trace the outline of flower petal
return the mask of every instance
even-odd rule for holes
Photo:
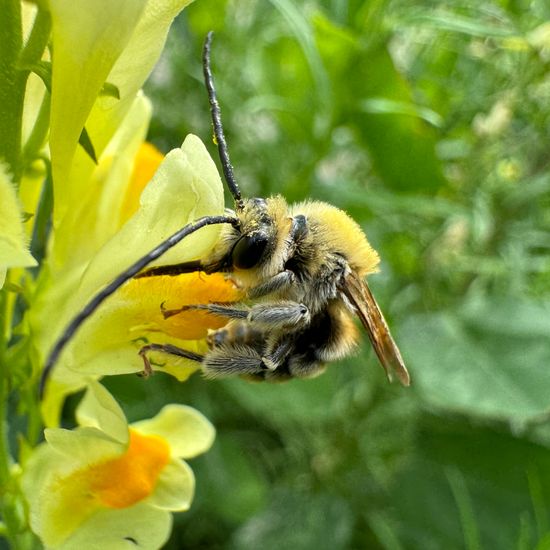
[[[39,445],[25,465],[22,481],[22,487],[29,504],[31,528],[42,540],[47,548],[68,550],[95,549],[132,549],[137,544],[139,548],[160,548],[168,537],[171,527],[171,516],[163,510],[144,501],[128,508],[118,509],[101,509],[93,499],[87,504],[85,500],[77,507],[64,506],[63,498],[70,499],[72,489],[81,500],[83,495],[78,495],[79,487],[63,486],[63,477],[66,464],[60,460],[59,455],[48,445]]]
[[[142,86],[161,54],[169,28],[173,20],[181,10],[193,0],[149,0],[136,26],[129,42],[116,62],[108,76],[107,81],[116,85],[119,91],[120,99],[108,97],[99,97],[91,112],[86,125],[92,140],[98,151],[102,150],[104,145],[119,125],[128,109],[128,103],[132,101],[135,95]]]
[[[69,430],[60,428],[48,429],[45,430],[45,438],[51,449],[63,455],[66,462],[62,467],[67,470],[73,468],[76,464],[82,467],[86,467],[93,464],[109,460],[125,452],[125,445],[111,438],[106,434],[96,428],[84,427],[73,430]]]
[[[77,421],[80,426],[93,427],[100,430],[109,436],[125,445],[128,441],[128,427],[126,419],[122,410],[117,402],[109,392],[100,384],[94,380],[90,380],[87,391],[84,397],[81,401],[76,411],[76,415]]]
[[[214,163],[200,140],[194,136],[188,136],[182,147],[168,154],[155,175],[142,194],[140,209],[124,226],[96,255],[86,271],[79,290],[72,289],[73,298],[64,309],[62,319],[57,321],[54,334],[58,334],[62,328],[84,305],[89,298],[137,259],[188,222],[205,215],[215,215],[223,212],[223,187]],[[144,343],[143,338],[159,343],[171,343],[182,346],[181,342],[158,331],[161,322],[160,304],[171,296],[138,296],[136,301],[122,289],[113,296],[84,324],[76,337],[67,347],[54,374],[57,380],[62,381],[62,365],[75,372],[91,375],[120,374],[142,370],[142,364],[137,353]],[[217,241],[219,228],[215,226],[198,231],[166,254],[165,263],[175,263],[205,256]],[[44,328],[44,350],[49,348],[52,337]],[[217,284],[215,292],[221,291],[220,298],[228,294],[222,285]],[[56,312],[51,312],[48,323],[42,322],[43,326],[51,327]],[[206,336],[206,326],[202,325],[202,337]],[[136,282],[129,282],[126,286],[130,289]],[[175,364],[173,358],[167,358],[170,365]],[[234,292],[233,286],[229,284],[230,294]],[[189,289],[201,288],[202,283]],[[196,371],[197,365],[192,363],[192,369]],[[189,371],[179,369],[187,376]],[[177,334],[175,328],[169,334]],[[55,290],[62,287],[57,283]]]
[[[143,503],[140,503],[132,507],[118,510],[100,510],[83,523],[64,543],[56,547],[56,550],[131,550],[136,548],[152,550],[161,548],[168,539],[172,524],[172,518],[170,513]]]
[[[165,510],[174,511],[185,511],[189,509],[194,495],[195,483],[194,475],[190,467],[183,460],[175,459],[164,468],[157,481],[154,493],[147,499],[147,503],[151,505]]]
[[[78,201],[87,182],[80,182],[70,187],[66,186],[79,137],[94,103],[114,64],[129,41],[146,4],[146,0],[96,0],[92,2],[73,0],[49,0],[52,23],[53,62],[50,128],[50,143],[56,208],[54,226],[64,216],[71,204]]]
[[[87,264],[96,252],[120,229],[124,221],[123,203],[128,190],[134,165],[134,160],[147,132],[152,110],[150,102],[143,94],[139,93],[133,102],[127,114],[98,160],[98,165],[91,168],[83,162],[74,162],[71,178],[87,182],[86,187],[80,191],[79,201],[71,207],[57,227],[52,252],[56,279],[63,276],[74,267]]]
[[[217,215],[222,214],[224,209],[223,186],[214,163],[200,139],[193,135],[188,135],[180,149],[174,149],[168,153],[151,181],[142,193],[139,210],[109,242],[97,254],[87,270],[81,285],[80,293],[87,297],[94,294],[104,284],[110,281],[123,270],[186,224],[202,216]],[[203,228],[185,239],[151,265],[166,265],[203,257],[216,243],[220,227],[212,226]]]
[[[184,458],[191,458],[207,451],[211,446],[215,437],[215,429],[206,417],[194,408],[177,404],[172,404],[164,407],[154,418],[145,420],[132,424],[132,428],[144,434],[154,434],[160,436],[170,444],[172,456]]]

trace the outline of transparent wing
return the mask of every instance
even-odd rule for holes
[[[403,386],[410,386],[410,376],[405,366],[400,352],[391,335],[389,328],[379,307],[366,282],[362,280],[352,273],[345,279],[345,284],[341,290],[355,308],[357,314],[366,330],[372,345],[390,381],[392,380],[392,374],[396,375]]]

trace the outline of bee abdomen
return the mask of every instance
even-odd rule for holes
[[[232,322],[222,328],[211,332],[206,339],[211,350],[224,345],[243,345],[256,347],[263,342],[265,338],[262,332],[248,323],[244,322]]]

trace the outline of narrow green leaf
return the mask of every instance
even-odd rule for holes
[[[407,102],[393,100],[382,97],[371,97],[360,102],[360,107],[365,113],[380,114],[393,114],[414,116],[422,119],[436,127],[440,127],[444,124],[441,116],[433,110]]]
[[[95,164],[99,164],[97,159],[95,150],[88,133],[85,127],[84,127],[81,132],[79,140],[79,144],[82,146],[85,151]]]
[[[475,512],[474,512],[470,495],[463,476],[459,470],[455,468],[446,468],[445,473],[455,500],[459,513],[465,541],[465,545],[468,550],[481,550],[479,529],[476,520]]]

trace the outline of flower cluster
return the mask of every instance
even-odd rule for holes
[[[1,31],[11,37],[0,53],[0,93],[9,99],[0,106],[0,118],[7,122],[0,140],[0,316],[7,320],[0,335],[0,406],[7,407],[9,390],[25,393],[30,427],[39,424],[36,383],[48,352],[69,321],[108,282],[175,231],[198,217],[224,213],[223,187],[214,163],[199,138],[189,134],[181,146],[163,155],[145,141],[152,107],[140,90],[161,52],[172,20],[192,0],[74,0],[46,0],[35,4],[11,2],[13,10],[2,16]],[[8,520],[4,530],[15,545],[28,525],[48,548],[119,548],[125,541],[143,548],[159,548],[170,534],[171,512],[189,509],[195,482],[189,466],[181,460],[205,452],[213,442],[214,429],[199,412],[182,405],[166,405],[157,416],[128,426],[120,406],[97,380],[106,375],[134,373],[144,369],[138,351],[145,342],[171,343],[199,353],[204,350],[208,330],[222,326],[224,320],[195,311],[164,319],[160,305],[173,309],[185,304],[238,300],[240,291],[221,275],[184,274],[173,277],[152,277],[129,281],[91,317],[62,354],[40,406],[46,441],[37,445],[29,434],[16,460],[7,449],[4,423],[0,421],[0,483]],[[173,263],[204,257],[217,241],[218,227],[207,227],[190,236],[158,261]],[[76,411],[77,429],[59,429],[60,413],[67,395],[85,389],[85,395]],[[197,364],[158,355],[153,364],[182,381],[197,369]]]

